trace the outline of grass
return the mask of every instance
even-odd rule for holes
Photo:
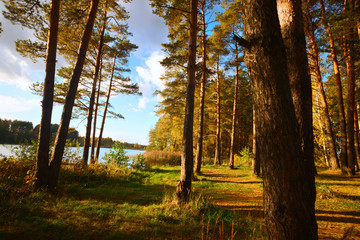
[[[139,171],[99,165],[91,166],[85,170],[73,164],[64,165],[61,172],[59,186],[56,192],[31,192],[30,182],[26,183],[25,177],[31,173],[31,166],[8,161],[0,163],[0,170],[7,169],[11,171],[1,171],[0,184],[2,193],[0,201],[0,239],[215,239],[252,239],[252,236],[264,236],[264,231],[253,233],[255,229],[264,229],[262,222],[216,206],[200,190],[195,190],[188,205],[182,208],[176,204],[175,187],[179,178],[179,167],[160,167]]]
[[[197,181],[193,182],[193,190],[190,203],[181,209],[176,203],[175,189],[180,176],[180,167],[176,166],[155,167],[151,169],[137,170],[101,165],[90,166],[85,170],[74,164],[63,165],[61,173],[59,186],[56,192],[31,192],[33,173],[31,164],[17,161],[0,161],[0,239],[220,239],[267,239],[262,210],[262,180],[252,175],[249,167],[239,167],[233,171],[224,166],[204,166],[201,174],[196,176]],[[360,176],[350,177],[340,176],[340,172],[323,169],[318,169],[319,174],[316,178],[317,195],[316,210],[319,232],[319,239],[360,239]]]

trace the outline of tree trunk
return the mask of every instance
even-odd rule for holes
[[[358,163],[360,160],[360,152],[359,137],[359,133],[358,116],[358,112],[356,107],[355,106],[354,111],[354,144],[356,156],[355,161],[355,167],[357,168],[356,171],[359,171],[359,167]]]
[[[250,47],[245,47],[245,62],[249,70],[249,76],[253,83],[256,125],[257,131],[258,155],[263,169],[264,191],[264,207],[266,223],[270,239],[317,239],[317,227],[314,208],[314,197],[315,192],[314,173],[309,168],[302,156],[301,139],[298,130],[298,126],[291,94],[285,50],[277,14],[276,2],[271,0],[245,0],[243,5],[244,13],[244,37],[249,40]]]
[[[348,79],[348,98],[347,121],[348,125],[347,132],[348,147],[347,151],[348,155],[348,169],[347,174],[351,175],[355,175],[355,161],[356,161],[354,141],[354,119],[355,97],[355,76],[354,53],[354,48],[353,41],[355,38],[355,34],[354,30],[352,26],[350,26],[349,31],[344,33],[344,54],[346,62],[347,73]],[[353,1],[349,1],[350,3],[345,2],[345,12],[353,10],[354,6]]]
[[[358,38],[360,41],[360,19],[357,19],[357,23],[356,21],[357,27]],[[355,0],[355,11],[360,8],[360,0]]]
[[[113,63],[110,80],[107,96],[105,105],[104,110],[103,117],[102,121],[99,135],[96,149],[95,160],[97,163],[99,160],[99,156],[103,132],[106,118],[107,111],[111,94],[113,80],[115,68],[116,62],[116,57],[115,55],[113,62]]]
[[[252,169],[253,174],[254,174],[259,177],[261,176],[260,169],[261,171],[259,158],[257,155],[258,154],[257,147],[258,147],[256,139],[256,132],[255,115],[255,109],[253,104],[253,150]]]
[[[302,148],[304,156],[310,171],[312,170],[316,171],[314,163],[314,142],[313,129],[312,106],[312,92],[311,79],[308,73],[308,63],[304,30],[302,12],[301,0],[277,0],[277,7],[283,40],[285,45],[289,78],[293,102],[294,104],[296,117],[299,125]]]
[[[85,167],[88,163],[89,148],[90,144],[91,126],[92,122],[93,114],[95,99],[96,87],[98,80],[98,76],[100,71],[101,63],[102,51],[104,39],[105,29],[107,20],[106,16],[106,12],[105,11],[105,16],[101,32],[99,44],[97,52],[96,62],[94,71],[94,75],[93,79],[92,88],[89,104],[87,120],[86,131],[84,143],[83,154],[83,158],[82,163]],[[95,129],[92,130],[95,131]]]
[[[327,167],[330,168],[331,166],[330,161],[329,163],[327,148],[325,139],[325,135],[326,135],[322,125],[322,119],[321,121],[320,111],[319,113],[318,116],[319,114],[318,120],[321,133],[322,142],[322,146],[324,157],[325,162]],[[318,103],[319,105],[319,100]]]
[[[183,141],[183,148],[181,166],[181,177],[176,191],[179,205],[187,203],[191,189],[191,184],[193,173],[193,167],[194,163],[193,154],[193,128],[194,106],[195,79],[196,67],[196,55],[197,21],[197,8],[198,0],[191,0],[190,3],[191,6],[190,11],[190,26],[189,49],[189,58],[187,70],[187,80],[186,103],[184,124]]]
[[[238,95],[239,75],[238,56],[238,46],[236,42],[235,43],[236,59],[235,78],[235,87],[233,105],[232,125],[231,136],[230,150],[229,167],[230,169],[234,169],[234,162],[235,138],[235,133],[237,118],[237,107]]]
[[[102,77],[101,73],[102,69],[102,66],[100,66],[100,75],[98,83],[97,93],[95,107],[94,115],[93,128],[92,136],[91,149],[90,160],[90,164],[94,164],[96,163],[95,154],[96,136],[96,131],[97,119],[99,102],[101,86]]]
[[[92,31],[98,7],[99,0],[92,0],[90,12],[87,21],[86,25],[80,45],[78,53],[78,57],[71,77],[69,89],[66,96],[61,119],[58,131],[56,137],[55,142],[54,149],[52,153],[49,171],[48,187],[53,189],[57,186],[60,169],[65,145],[73,107],[77,90],[85,59],[87,50],[91,36]]]
[[[331,28],[327,21],[325,9],[324,5],[323,0],[319,0],[320,5],[321,9],[322,17],[323,24],[326,30],[328,35],[328,39],[330,47],[332,59],[335,78],[336,82],[337,90],[337,96],[339,111],[340,130],[341,136],[341,148],[340,159],[341,165],[346,166],[347,158],[347,140],[346,125],[344,105],[343,99],[342,86],[339,68],[336,51],[335,50],[335,46]],[[337,168],[339,166],[334,165],[333,168]]]
[[[215,154],[214,165],[221,165],[221,131],[220,127],[221,119],[221,111],[220,113],[221,107],[221,98],[220,93],[221,95],[220,88],[220,82],[219,63],[219,58],[218,56],[217,65],[217,105],[216,103],[217,109],[216,128],[216,145]]]
[[[206,75],[207,68],[206,63],[206,59],[207,55],[206,50],[206,24],[204,8],[206,3],[206,1],[207,0],[203,1],[201,5],[202,17],[202,79],[200,89],[200,94],[199,115],[198,135],[197,144],[195,162],[195,172],[200,174],[201,170],[202,157],[203,149],[203,131],[204,119],[205,97]]]
[[[311,56],[314,62],[314,68],[320,94],[321,102],[324,113],[325,119],[325,126],[328,144],[329,144],[330,160],[332,168],[333,169],[339,168],[335,142],[334,136],[332,128],[332,125],[329,113],[328,108],[325,92],[323,85],[319,62],[319,55],[315,38],[314,33],[314,28],[312,20],[312,16],[310,15],[308,2],[306,12],[307,17],[306,21],[307,25],[307,34],[310,41],[311,49]]]
[[[37,148],[36,163],[36,172],[35,189],[37,189],[46,186],[47,184],[49,166],[49,153],[51,133],[51,120],[53,104],[54,87],[54,83],[56,67],[56,56],[57,46],[58,28],[59,18],[60,4],[60,0],[52,0],[51,5],[48,35],[47,53],[46,58],[45,74],[43,95],[42,106],[42,113],[39,131],[38,144]]]

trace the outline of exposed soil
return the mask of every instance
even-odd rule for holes
[[[360,201],[360,177],[346,177],[340,176],[340,172],[327,170],[325,171],[319,171],[319,175],[317,178],[317,184],[318,188],[317,192],[316,213],[318,225],[318,231],[319,239],[347,239],[360,240],[360,207],[355,205]],[[239,169],[232,170],[226,169],[202,169],[203,181],[211,181],[221,183],[227,183],[234,186],[228,190],[217,190],[203,189],[203,193],[211,199],[213,203],[224,208],[240,212],[246,215],[263,220],[262,179],[245,173]],[[238,184],[240,190],[234,190]],[[319,188],[320,185],[327,189]]]

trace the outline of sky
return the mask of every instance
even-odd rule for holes
[[[110,137],[116,140],[134,143],[148,144],[148,135],[150,128],[154,127],[158,118],[155,113],[159,98],[153,95],[155,90],[164,88],[163,84],[159,77],[165,72],[159,62],[164,56],[161,50],[161,43],[167,42],[167,28],[162,19],[152,13],[152,9],[147,0],[134,0],[130,3],[124,4],[130,15],[128,22],[130,31],[134,35],[129,39],[139,47],[132,55],[128,66],[131,70],[130,78],[139,85],[142,96],[134,95],[119,95],[111,98],[110,101],[114,108],[111,110],[123,115],[126,119],[107,119],[103,135],[105,137]],[[32,32],[28,29],[13,25],[0,14],[3,31],[0,37],[0,78],[0,118],[7,119],[29,121],[36,125],[40,123],[41,113],[41,97],[31,93],[29,86],[36,82],[43,82],[45,65],[42,60],[35,63],[16,52],[14,41],[18,39],[33,39]],[[71,120],[70,127],[76,128],[81,136],[85,135],[85,121]],[[52,123],[59,123],[63,106],[55,105],[52,117]],[[60,67],[65,65],[64,61],[59,58],[57,66]],[[0,2],[0,11],[4,9],[2,2]]]

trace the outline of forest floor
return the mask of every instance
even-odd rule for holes
[[[180,209],[176,202],[175,189],[179,179],[180,167],[156,167],[152,169],[138,171],[102,165],[96,165],[83,169],[76,165],[64,165],[61,172],[59,187],[55,192],[31,192],[32,166],[16,161],[0,161],[0,239],[171,239],[267,239],[262,209],[262,180],[252,175],[249,167],[240,167],[231,171],[224,166],[220,167],[206,166],[202,168],[202,172],[193,183],[193,193],[189,204]],[[319,239],[360,239],[360,177],[342,177],[339,172],[319,169],[319,174],[316,180],[317,192],[316,211],[319,228]]]
[[[319,239],[360,239],[360,176],[348,177],[341,176],[340,171],[334,171],[323,169],[318,169],[318,175],[316,178],[317,196],[316,203],[316,213],[318,228]],[[257,219],[263,219],[263,213],[262,184],[262,180],[249,173],[249,169],[243,168],[233,170],[229,170],[225,168],[205,168],[202,172],[203,181],[210,181],[216,183],[227,183],[228,189],[203,189],[204,195],[209,196],[215,205],[247,215]]]

